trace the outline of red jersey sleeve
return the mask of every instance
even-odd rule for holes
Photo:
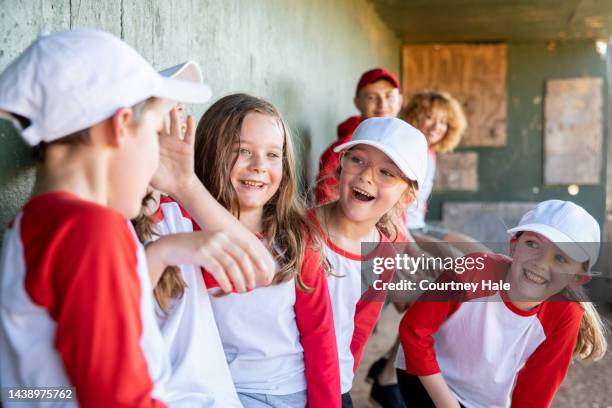
[[[318,206],[335,200],[338,198],[338,192],[337,190],[338,182],[335,176],[335,173],[340,164],[339,154],[332,151],[336,144],[331,144],[322,154],[320,164],[320,170],[317,178],[315,190],[316,202]]]
[[[372,284],[370,284],[360,298],[356,305],[354,320],[354,327],[353,336],[351,340],[350,348],[354,361],[353,371],[356,372],[367,342],[373,331],[381,313],[387,294],[387,290],[376,290]],[[384,234],[381,234],[381,244],[371,253],[367,257],[368,260],[375,257],[393,257],[397,254],[397,249]],[[394,275],[395,269],[386,269],[379,275],[374,278],[385,283],[392,282]]]
[[[368,340],[374,329],[379,317],[384,304],[383,302],[371,301],[360,299],[356,306],[354,321],[354,330],[352,340],[351,338],[350,350],[354,360],[353,372],[356,372],[361,358]]]
[[[315,190],[316,204],[320,205],[337,200],[338,196],[337,188],[338,184],[335,173],[340,164],[340,158],[339,154],[333,151],[334,148],[350,140],[354,131],[358,127],[362,120],[361,116],[352,116],[340,124],[337,129],[337,140],[322,153],[319,166],[319,175],[317,176]]]
[[[79,405],[91,407],[161,407],[165,404],[152,398],[153,382],[149,375],[146,359],[140,345],[143,332],[141,317],[141,299],[143,295],[137,270],[137,245],[125,219],[116,213],[104,210],[85,210],[61,223],[58,227],[45,233],[46,224],[30,225],[25,218],[22,233],[23,242],[32,244],[25,248],[27,270],[26,289],[34,301],[47,309],[56,324],[54,344],[59,353],[68,377],[75,388]],[[48,239],[39,239],[46,235],[54,235]]]
[[[406,371],[411,374],[418,376],[426,376],[435,374],[440,372],[434,348],[434,340],[433,336],[444,322],[459,308],[460,304],[455,302],[422,302],[418,301],[411,305],[400,322],[399,333],[400,340],[404,353],[406,365]]]
[[[319,254],[307,248],[301,271],[302,280],[313,291],[305,292],[296,287],[295,313],[297,326],[300,334],[300,339],[304,352],[304,362],[307,385],[308,407],[341,407],[340,371],[338,353],[334,327],[331,302],[326,277],[319,258]]]
[[[459,309],[461,303],[475,297],[480,297],[486,294],[480,292],[476,295],[460,291],[427,291],[413,304],[409,308],[400,322],[399,335],[404,353],[406,365],[406,371],[411,374],[419,376],[426,376],[435,374],[440,372],[434,348],[434,335],[448,318]],[[502,256],[473,253],[463,258],[475,260],[465,272],[457,273],[451,270],[442,274],[436,281],[441,282],[481,280],[484,274],[491,276],[498,274],[503,274],[508,263],[508,259]],[[482,269],[477,262],[483,262]]]
[[[354,361],[353,371],[356,372],[361,358],[365,349],[366,344],[374,329],[378,320],[383,307],[387,291],[385,290],[375,290],[371,285],[362,296],[356,305],[354,320],[354,329],[353,336],[351,340],[350,348]],[[381,282],[390,282],[393,278],[394,270],[385,270],[380,277]]]
[[[546,339],[528,359],[518,374],[512,394],[512,407],[530,408],[549,407],[567,373],[572,357],[583,315],[583,311],[577,303],[550,302],[545,304],[543,310],[538,314],[545,332]]]

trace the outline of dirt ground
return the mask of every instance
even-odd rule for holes
[[[570,368],[567,376],[552,404],[552,408],[612,408],[612,350],[612,336],[610,332],[612,326],[608,324],[608,336],[609,350],[603,359],[595,363],[576,362]],[[394,339],[389,333],[397,333],[397,329],[401,316],[391,307],[387,307],[383,312],[376,333],[371,337],[358,370],[351,394],[356,408],[373,408],[378,406],[369,401],[370,385],[365,382],[365,377],[369,366],[387,351]],[[599,310],[608,322],[612,322],[612,312],[608,306],[608,310]]]

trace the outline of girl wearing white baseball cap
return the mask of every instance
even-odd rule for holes
[[[375,243],[390,242],[397,238],[398,230],[393,220],[413,201],[417,190],[426,177],[427,143],[422,133],[402,120],[395,118],[370,118],[360,124],[350,141],[335,148],[335,152],[341,152],[341,166],[339,170],[339,200],[312,210],[311,214],[318,223],[326,240],[325,254],[331,265],[333,274],[328,277],[340,360],[343,407],[352,406],[349,393],[356,368],[368,338],[372,332],[383,305],[384,292],[366,300],[362,297],[361,272],[361,261],[366,259],[361,255],[361,246],[363,242]]]
[[[541,203],[524,215],[517,227],[511,229],[510,258],[499,254],[476,253],[466,256],[481,264],[458,276],[452,271],[440,277],[440,281],[456,281],[477,283],[476,290],[443,295],[426,294],[409,308],[400,325],[401,348],[396,361],[399,383],[407,407],[546,407],[550,405],[566,374],[573,358],[597,360],[603,357],[607,348],[602,321],[594,307],[580,291],[580,286],[591,279],[591,268],[598,258],[600,235],[598,222],[581,207],[569,201],[551,200]]]

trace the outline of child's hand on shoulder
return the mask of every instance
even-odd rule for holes
[[[154,286],[165,266],[171,265],[192,264],[206,269],[215,279],[223,291],[230,292],[234,289],[239,292],[245,292],[259,286],[265,286],[270,283],[274,275],[274,270],[266,264],[262,265],[257,248],[252,248],[250,240],[239,237],[231,236],[223,231],[215,232],[198,231],[191,233],[183,233],[164,236],[147,246],[147,257],[152,273],[152,278]],[[152,272],[159,271],[159,275]]]

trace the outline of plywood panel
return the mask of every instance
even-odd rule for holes
[[[436,176],[434,186],[434,191],[451,191],[455,190],[464,191],[478,191],[478,154],[474,152],[462,152],[460,153],[453,153],[439,154],[437,157]]]
[[[466,112],[469,126],[461,144],[463,146],[502,146],[506,144],[507,99],[506,94],[507,60],[507,46],[503,44],[491,45],[475,45],[460,44],[456,45],[407,45],[403,47],[403,65],[402,74],[404,95],[407,98],[424,89],[436,90],[449,92],[461,102]]]
[[[602,116],[602,78],[575,78],[573,79],[560,79],[547,81],[545,105],[545,139],[544,178],[547,185],[569,184],[573,183],[599,185],[602,162],[603,133]]]

